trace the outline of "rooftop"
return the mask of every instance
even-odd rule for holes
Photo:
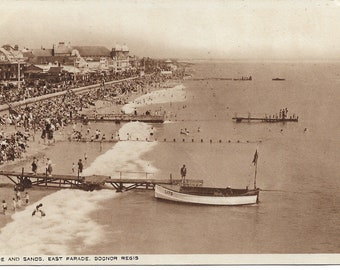
[[[110,50],[103,46],[72,46],[72,48],[77,50],[82,57],[93,56],[105,56],[109,57],[110,55]]]

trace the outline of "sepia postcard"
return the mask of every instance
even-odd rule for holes
[[[19,1],[0,0],[0,9],[0,265],[164,266],[299,265],[335,265],[340,263],[340,195],[340,120],[340,1],[210,0],[149,0]]]

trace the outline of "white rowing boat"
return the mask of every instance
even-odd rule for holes
[[[228,187],[226,188],[204,187],[202,186],[193,186],[189,184],[185,185],[155,185],[155,197],[158,198],[177,202],[212,205],[247,205],[254,204],[258,203],[259,199],[259,195],[260,189],[256,187],[257,164],[258,154],[257,148],[254,156],[253,161],[255,167],[254,188],[249,190],[247,186],[245,189],[237,189]]]
[[[259,193],[259,189],[251,189],[253,190],[244,189],[222,188],[204,187],[180,186],[176,185],[156,185],[155,190],[155,197],[158,198],[178,202],[199,204],[214,205],[245,205],[254,204],[258,203]]]

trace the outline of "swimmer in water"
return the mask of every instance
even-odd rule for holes
[[[35,209],[32,213],[32,217],[33,216],[38,212],[40,212],[41,217],[45,216],[45,214],[41,209],[41,207],[44,205],[41,203],[37,205]]]

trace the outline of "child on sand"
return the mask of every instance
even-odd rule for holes
[[[2,201],[2,206],[3,214],[6,215],[7,208],[7,204],[5,200]]]
[[[16,200],[19,201],[17,200],[21,199],[21,194],[19,190],[17,190],[16,193]]]
[[[32,165],[31,163],[32,169],[32,171],[35,175],[37,172],[37,167],[38,169],[37,165],[37,161],[35,157],[33,159]]]
[[[82,176],[83,166],[82,159],[79,159],[78,164],[78,175],[81,176]]]
[[[17,207],[20,208],[22,207],[22,201],[21,197],[18,197],[17,203]]]
[[[15,212],[17,207],[17,203],[15,198],[13,198],[13,211]]]
[[[27,191],[25,194],[25,202],[27,206],[29,203],[29,195]]]
[[[53,171],[52,166],[52,161],[48,158],[47,157],[46,169],[49,176],[52,176],[52,169]]]

